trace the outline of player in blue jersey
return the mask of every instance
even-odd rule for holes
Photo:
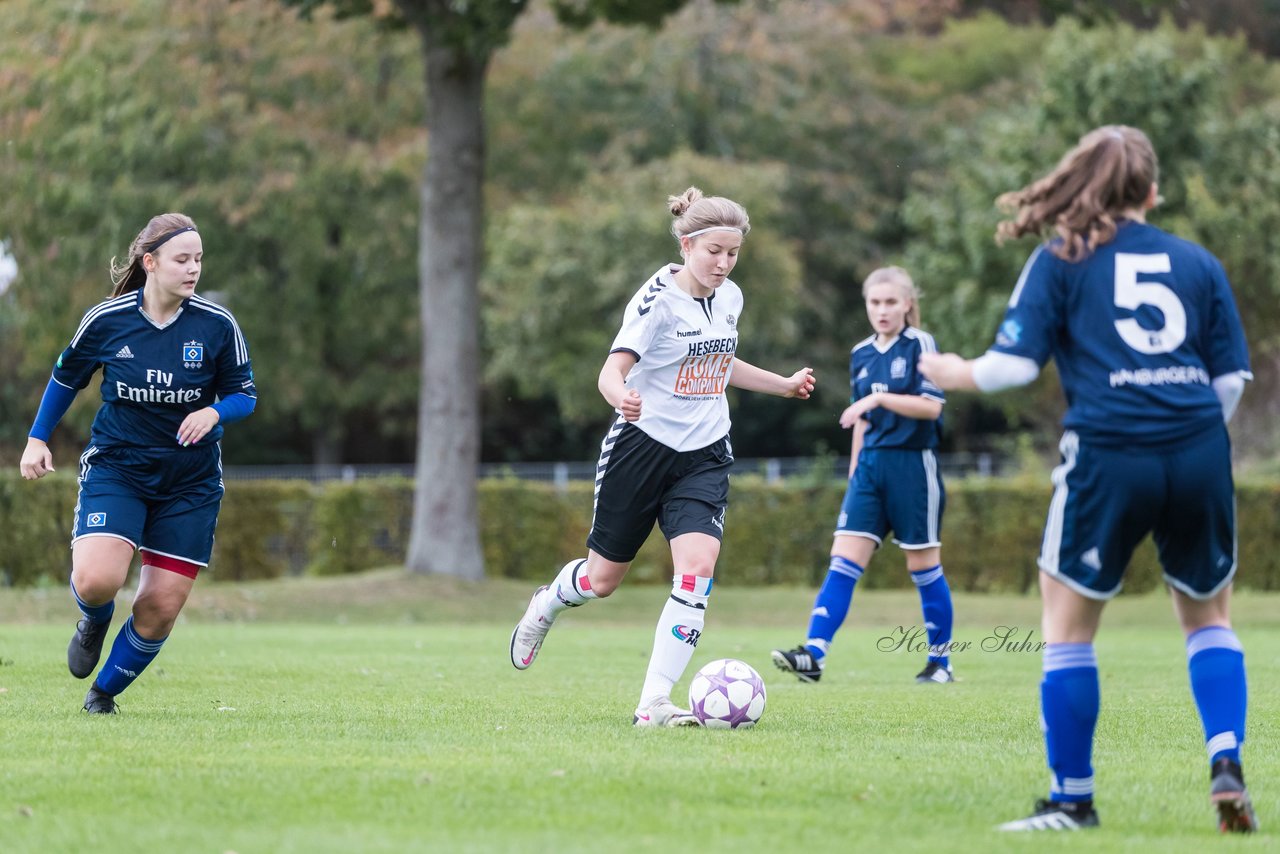
[[[617,414],[603,442],[597,469],[594,514],[585,557],[568,561],[549,585],[537,589],[511,635],[509,656],[514,667],[523,671],[532,665],[553,623],[563,611],[613,594],[656,523],[669,542],[674,570],[672,589],[657,624],[649,665],[632,721],[637,728],[697,725],[695,715],[673,703],[670,693],[685,671],[701,636],[724,530],[733,455],[729,437],[730,420],[726,392],[730,387],[807,400],[815,384],[809,367],[783,377],[737,358],[738,328],[744,303],[742,290],[729,278],[750,225],[745,209],[727,197],[706,197],[694,186],[667,201],[684,264],[665,264],[646,280],[626,306],[622,325],[598,378],[598,389]]]
[[[97,665],[114,610],[114,598],[126,580],[135,549],[143,564],[133,605],[87,695],[83,708],[90,713],[115,713],[115,699],[158,654],[190,592],[200,569],[208,564],[223,490],[219,442],[225,425],[251,414],[257,401],[247,346],[232,313],[194,293],[202,270],[203,245],[193,220],[183,214],[169,213],[154,217],[134,240],[124,266],[112,265],[112,297],[89,310],[54,367],[19,466],[25,479],[36,479],[54,470],[48,439],[78,392],[102,369],[101,404],[93,423],[89,445],[80,458],[79,493],[72,538],[71,591],[82,615],[68,649],[68,668],[77,679],[89,676]]]
[[[1119,591],[1133,549],[1152,532],[1186,643],[1191,689],[1202,721],[1210,769],[1210,792],[1222,832],[1251,832],[1257,825],[1239,762],[1247,710],[1243,649],[1231,626],[1229,604],[1236,563],[1235,507],[1227,423],[1251,374],[1245,338],[1228,280],[1219,261],[1203,248],[1146,223],[1145,216],[1157,203],[1157,157],[1146,135],[1130,126],[1106,126],[1087,133],[1047,176],[998,200],[1013,217],[999,225],[998,238],[1053,234],[1053,238],[1032,253],[1014,290],[992,348],[972,362],[951,354],[922,356],[921,369],[942,388],[993,391],[1030,382],[1049,358],[1054,360],[1068,401],[1064,435],[1039,560],[1045,646],[1041,687],[1043,727],[1052,775],[1049,797],[1039,802],[1032,816],[1000,826],[1008,831],[1095,827],[1092,744],[1099,708],[1099,678],[1093,641],[1105,602]]]
[[[905,554],[907,568],[920,595],[929,648],[927,663],[915,679],[921,683],[953,682],[949,656],[953,615],[951,596],[940,561],[940,530],[945,494],[935,455],[940,436],[944,393],[917,371],[920,354],[937,352],[932,337],[919,329],[918,291],[908,273],[900,267],[885,267],[870,273],[861,288],[874,334],[853,347],[850,363],[852,403],[840,416],[841,426],[853,429],[849,479],[833,541],[826,577],[814,602],[806,641],[792,650],[773,650],[774,665],[808,683],[820,680],[831,643],[847,615],[856,584],[889,530]]]

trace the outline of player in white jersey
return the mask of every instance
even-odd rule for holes
[[[673,588],[657,626],[651,658],[632,724],[643,727],[696,725],[692,713],[673,704],[669,693],[688,665],[700,637],[724,528],[732,454],[729,438],[730,421],[725,393],[728,386],[807,400],[814,386],[813,372],[807,367],[785,377],[751,365],[736,356],[743,299],[741,290],[729,278],[750,225],[741,205],[722,197],[705,197],[693,187],[668,200],[684,263],[665,265],[651,276],[628,303],[622,325],[599,376],[598,388],[617,415],[603,442],[596,478],[595,509],[586,557],[568,561],[550,585],[538,588],[510,638],[511,663],[520,671],[531,666],[553,621],[564,610],[613,593],[656,522],[670,544],[674,568]]]
[[[1252,832],[1258,826],[1241,768],[1247,698],[1243,649],[1230,623],[1230,598],[1236,566],[1235,505],[1227,422],[1249,377],[1249,351],[1223,266],[1207,250],[1146,223],[1145,214],[1158,203],[1156,155],[1147,136],[1131,126],[1104,126],[1086,134],[1049,175],[999,200],[1013,216],[998,227],[998,238],[1055,232],[1057,236],[1033,252],[1016,286],[994,344],[983,357],[969,362],[954,354],[922,354],[920,369],[941,388],[993,391],[1027,383],[1053,357],[1069,405],[1039,562],[1045,646],[1041,690],[1042,722],[1051,774],[1049,797],[1038,802],[1033,815],[1000,826],[1007,831],[1066,830],[1096,826],[1092,745],[1100,706],[1098,668],[1093,642],[1105,602],[1119,591],[1133,549],[1152,533],[1185,640],[1191,689],[1203,727],[1210,774],[1210,794],[1222,832]]]

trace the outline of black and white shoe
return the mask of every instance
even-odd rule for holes
[[[1025,818],[1004,823],[996,828],[1001,831],[1072,831],[1099,826],[1099,818],[1091,800],[1079,802],[1059,802],[1047,800],[1038,800],[1033,814]]]
[[[118,710],[113,696],[101,690],[95,680],[86,696],[83,708],[85,712],[93,714],[116,714]]]
[[[90,675],[98,664],[106,635],[110,626],[110,619],[100,623],[91,622],[88,618],[83,618],[77,623],[76,630],[68,646],[67,661],[71,674],[77,678],[82,679]]]
[[[781,671],[794,673],[801,681],[815,683],[821,678],[823,666],[822,661],[816,657],[804,646],[800,646],[788,651],[773,650],[771,656],[774,663]]]
[[[916,675],[915,681],[918,683],[950,683],[955,681],[952,670],[938,662],[930,661],[920,673]]]
[[[1257,830],[1258,824],[1250,798],[1244,784],[1242,770],[1239,763],[1224,757],[1214,762],[1211,772],[1211,801],[1217,809],[1219,830],[1223,833],[1251,833]]]

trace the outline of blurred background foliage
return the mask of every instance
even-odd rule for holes
[[[730,6],[695,0],[659,28],[563,28],[543,0],[534,0],[492,66],[487,93],[486,261],[482,279],[484,460],[593,459],[608,414],[594,383],[629,296],[659,265],[678,258],[664,199],[692,184],[743,201],[754,225],[734,277],[746,292],[741,357],[784,374],[809,363],[821,377],[817,399],[804,406],[748,394],[733,401],[738,456],[816,455],[848,448],[835,420],[847,397],[847,349],[868,332],[858,284],[876,265],[904,263],[922,288],[923,324],[944,347],[974,356],[986,348],[1030,244],[996,246],[994,197],[1046,171],[1085,130],[1105,122],[1131,123],[1150,133],[1161,156],[1163,203],[1152,222],[1203,243],[1222,258],[1236,289],[1258,374],[1234,426],[1238,449],[1252,460],[1273,459],[1280,446],[1274,411],[1280,404],[1280,82],[1280,6],[1263,2],[1000,3],[953,0],[745,0]],[[427,150],[417,36],[364,17],[338,20],[321,8],[309,23],[277,0],[210,0],[178,11],[158,0],[3,0],[7,36],[0,44],[0,235],[20,272],[0,298],[0,451],[16,460],[52,364],[84,311],[108,293],[107,267],[153,213],[182,209],[199,222],[208,253],[201,290],[235,311],[251,347],[263,403],[226,446],[227,462],[410,462],[414,451],[418,360],[417,190]],[[957,395],[947,407],[947,450],[1008,448],[1029,434],[1043,449],[1055,445],[1062,393],[1048,376],[1024,392],[985,399]],[[64,464],[83,445],[98,396],[83,393],[54,438]]]

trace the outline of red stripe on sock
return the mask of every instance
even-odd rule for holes
[[[685,574],[681,578],[681,589],[687,591],[696,591],[697,576]]]
[[[143,566],[151,566],[173,572],[195,580],[202,567],[198,564],[172,557],[157,554],[141,548],[139,552]]]
[[[589,577],[585,569],[576,576],[576,580],[580,591],[585,592],[591,591],[591,585]]]

